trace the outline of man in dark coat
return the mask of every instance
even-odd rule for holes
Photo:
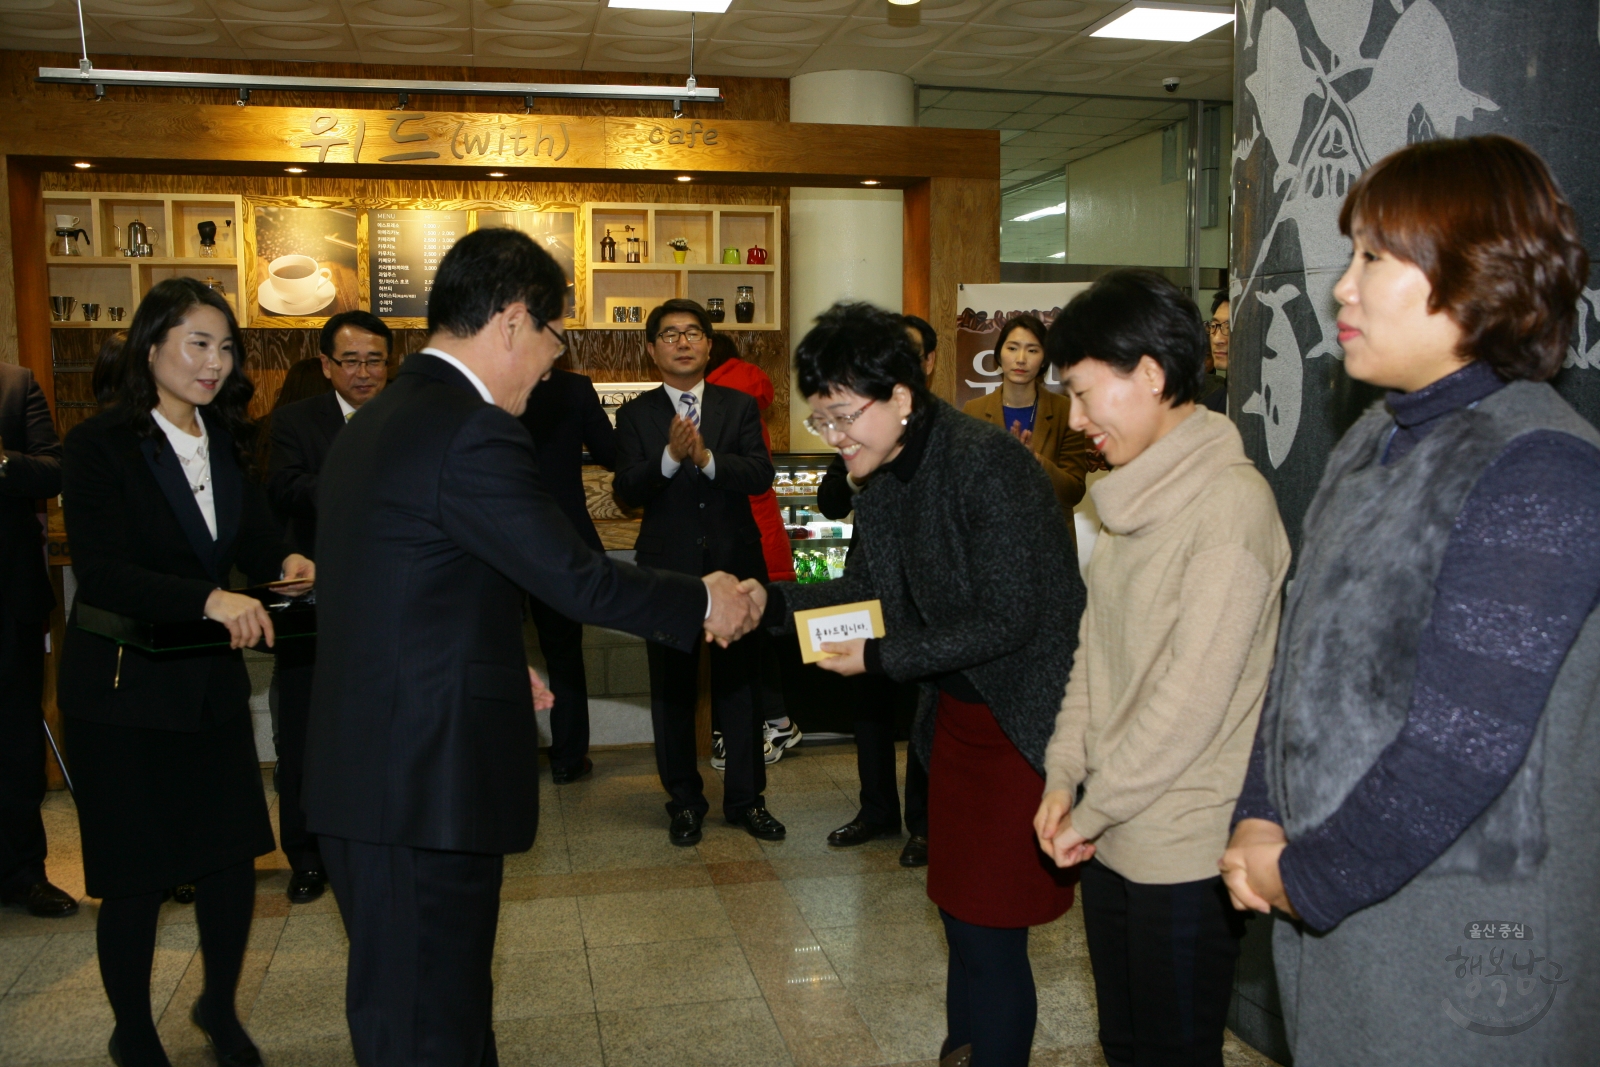
[[[28,369],[0,362],[0,901],[7,905],[22,906],[38,917],[60,917],[76,913],[78,903],[46,879],[47,840],[39,808],[45,792],[45,744],[42,711],[44,624],[56,603],[45,567],[38,501],[61,492],[61,448],[43,392]]]
[[[754,626],[765,603],[764,589],[721,572],[700,579],[621,564],[585,546],[541,484],[532,441],[515,416],[565,347],[559,328],[566,283],[560,267],[524,233],[497,227],[468,234],[440,262],[429,301],[430,346],[409,358],[394,381],[341,432],[322,471],[318,492],[317,582],[319,659],[314,685],[304,798],[310,829],[317,834],[350,942],[346,1008],[356,1060],[367,1067],[495,1067],[491,968],[504,854],[532,846],[538,819],[536,699],[548,706],[549,693],[527,667],[522,630],[522,598],[529,592],[578,621],[625,630],[687,652],[706,634],[731,642]]]
[[[316,497],[319,474],[335,438],[358,409],[381,392],[387,382],[392,338],[389,327],[370,312],[355,310],[334,315],[323,326],[319,340],[323,373],[333,386],[333,391],[291,403],[273,412],[267,492],[275,511],[289,528],[296,551],[314,560],[317,512]],[[279,841],[292,869],[286,895],[292,903],[309,903],[322,895],[327,878],[315,836],[308,831],[301,799],[306,731],[317,646],[314,639],[289,642],[277,651],[272,690],[277,764],[275,780],[279,801]]]
[[[647,350],[662,372],[663,388],[643,393],[617,410],[618,454],[614,493],[625,506],[645,508],[635,552],[639,563],[697,576],[723,570],[764,583],[768,577],[759,532],[748,499],[769,489],[775,473],[762,436],[759,411],[753,397],[703,380],[709,359],[711,325],[704,309],[692,300],[673,299],[652,310],[645,327]],[[781,840],[786,830],[764,807],[763,717],[756,691],[760,658],[753,642],[711,651],[712,710],[727,745],[723,808],[726,819],[759,839]],[[651,682],[653,723],[658,772],[669,795],[670,842],[684,847],[698,843],[708,806],[697,764],[695,730],[699,653],[653,639],[647,645]]]
[[[591,461],[611,471],[616,466],[616,435],[589,377],[556,368],[534,391],[520,420],[534,442],[541,481],[584,542],[597,553],[604,550],[587,506],[582,470],[585,452]],[[532,595],[528,606],[537,629],[555,703],[550,713],[552,780],[563,785],[586,776],[594,765],[588,757],[589,733],[587,681],[583,659],[582,624],[566,617]]]

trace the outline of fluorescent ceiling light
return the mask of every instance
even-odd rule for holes
[[[1087,31],[1090,36],[1099,37],[1178,42],[1189,42],[1235,20],[1234,8],[1195,4],[1160,2],[1156,0],[1135,0],[1094,24]]]
[[[1048,258],[1057,259],[1064,259],[1066,254],[1065,250],[1060,252],[1054,253]]]
[[[636,9],[719,14],[726,12],[732,0],[609,0],[608,6],[613,9]]]
[[[1010,221],[1017,222],[1026,222],[1054,215],[1065,215],[1067,203],[1062,203],[1036,210],[1014,218]]]

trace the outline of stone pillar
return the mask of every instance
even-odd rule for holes
[[[903,197],[899,190],[859,188],[791,188],[788,256],[790,267],[789,315],[791,344],[796,346],[818,314],[840,299],[864,300],[897,311],[901,310]],[[792,122],[915,126],[914,82],[904,75],[880,71],[834,70],[801,75],[791,79],[790,118]],[[790,448],[797,451],[823,447],[800,426],[809,409],[796,384],[790,391]]]
[[[1349,261],[1350,243],[1338,234],[1337,215],[1352,180],[1371,164],[1411,142],[1499,132],[1521,139],[1544,157],[1577,210],[1590,250],[1600,250],[1600,34],[1594,0],[1549,0],[1536,6],[1459,0],[1241,0],[1235,38],[1236,58],[1230,406],[1250,455],[1271,483],[1297,552],[1302,520],[1333,445],[1378,392],[1347,378],[1336,336],[1333,286]],[[1256,919],[1241,959],[1231,1024],[1242,1037],[1282,1061],[1285,1051],[1264,920]],[[1582,301],[1580,327],[1556,387],[1587,417],[1600,424],[1600,271],[1598,266]]]

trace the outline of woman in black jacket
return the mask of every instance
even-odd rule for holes
[[[927,895],[939,906],[950,948],[947,1000],[948,1033],[942,1055],[961,1063],[968,1045],[973,1067],[1021,1067],[1027,1063],[1036,1019],[1036,995],[1027,953],[1028,927],[1054,921],[1072,905],[1074,876],[1046,860],[1035,845],[1031,821],[1043,791],[1042,759],[1071,667],[1085,595],[1074,547],[1049,479],[1026,447],[1000,428],[963,415],[928,392],[918,351],[899,316],[865,304],[837,305],[819,319],[797,349],[798,382],[813,411],[806,425],[839,451],[852,478],[865,486],[855,497],[856,539],[843,577],[823,584],[771,586],[767,621],[774,628],[792,627],[792,612],[874,599],[881,601],[885,637],[823,644],[821,667],[844,675],[869,674],[921,685],[912,747],[930,771]]]
[[[235,564],[254,580],[314,577],[311,561],[290,553],[257,483],[246,475],[238,442],[253,387],[242,371],[243,341],[227,303],[191,278],[176,278],[155,285],[136,311],[117,367],[115,404],[76,427],[64,443],[63,500],[78,582],[77,603],[156,622],[211,618],[228,628],[232,647],[154,655],[80,629],[76,604],[65,636],[59,693],[69,759],[75,778],[87,893],[102,899],[97,931],[101,975],[117,1021],[109,1053],[121,1067],[168,1064],[151,1016],[149,984],[159,909],[167,886],[192,882],[207,981],[192,1014],[225,1065],[260,1064],[258,1052],[235,1015],[234,997],[254,904],[254,858],[274,849],[249,712],[250,684],[239,648],[274,641],[271,622],[259,600],[225,590]]]

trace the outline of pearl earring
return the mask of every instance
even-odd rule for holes
[[[902,426],[906,426],[908,423],[908,418],[903,418],[899,421]]]

